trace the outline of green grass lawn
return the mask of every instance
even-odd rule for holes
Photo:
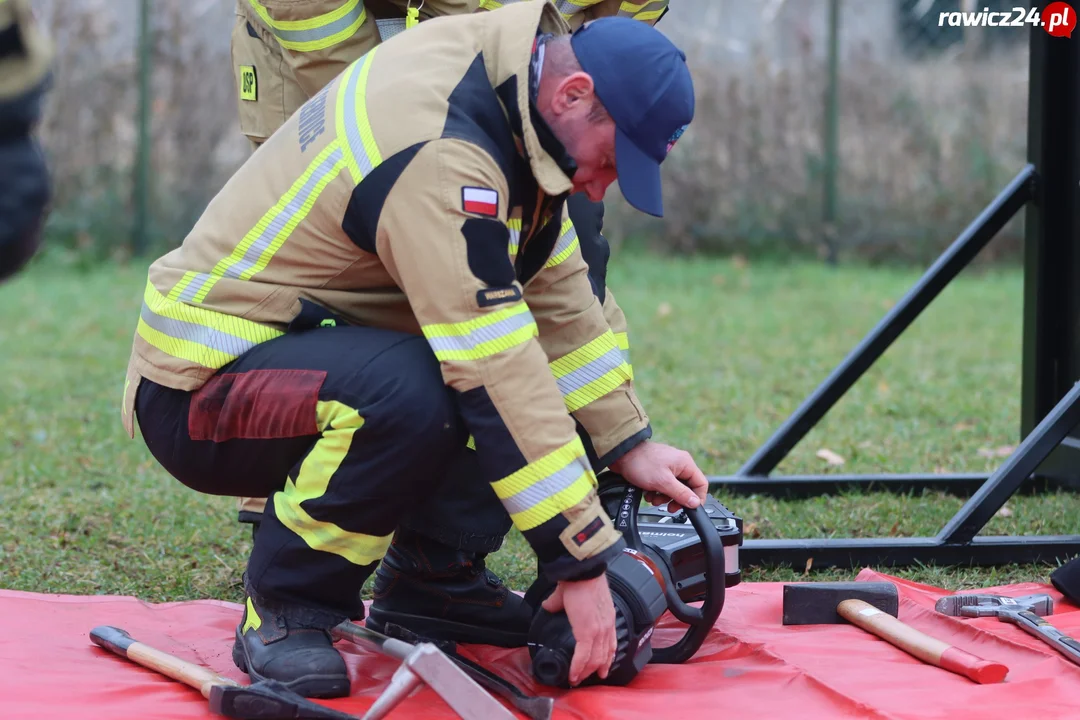
[[[124,372],[145,278],[143,267],[105,269],[84,274],[44,266],[0,288],[0,587],[38,592],[131,594],[152,602],[208,597],[237,601],[250,534],[237,523],[232,499],[201,496],[182,487],[157,466],[138,437],[129,441],[120,425],[119,406]],[[650,414],[657,439],[688,449],[707,474],[733,474],[913,283],[919,271],[832,269],[816,265],[773,266],[725,261],[661,259],[623,254],[614,259],[609,279],[631,322],[632,353],[639,392]],[[1003,460],[992,451],[1018,442],[1022,279],[1018,271],[997,271],[960,277],[777,469],[777,473],[978,472],[990,472]],[[933,493],[912,498],[871,493],[788,502],[757,497],[723,498],[745,521],[749,533],[759,537],[824,537],[935,534],[963,500]],[[1070,533],[1076,531],[1077,498],[1067,494],[1014,498],[984,532],[992,534]],[[1013,567],[996,570],[951,570],[928,567],[888,571],[950,588],[1046,578],[1050,567]],[[534,564],[527,547],[515,532],[490,562],[516,589],[527,587]],[[805,569],[746,569],[746,580],[803,578]],[[855,571],[809,571],[808,579],[851,577]],[[830,467],[815,453],[828,448],[846,461]]]

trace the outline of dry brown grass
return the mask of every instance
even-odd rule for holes
[[[830,230],[822,223],[826,68],[806,51],[806,61],[779,68],[759,51],[748,70],[733,71],[718,63],[700,66],[695,70],[698,99],[694,124],[665,165],[666,222],[643,222],[621,202],[610,212],[620,235],[645,234],[656,244],[680,252],[703,251],[825,254],[831,236],[842,253],[872,260],[897,259],[923,262],[943,250],[1025,164],[1027,87],[1026,49],[973,60],[961,56],[897,63],[865,57],[841,65],[839,88],[838,224]],[[1022,221],[1014,220],[984,254],[983,260],[1015,255],[1022,236]]]
[[[699,98],[695,123],[665,166],[668,213],[664,223],[645,222],[618,199],[609,207],[609,238],[616,244],[634,234],[677,252],[724,252],[823,255],[830,240],[848,257],[925,261],[949,243],[1019,169],[1024,162],[1027,77],[1026,49],[998,50],[979,60],[953,56],[924,61],[890,60],[848,48],[840,72],[839,224],[829,229],[822,222],[823,123],[826,71],[819,47],[813,47],[806,32],[778,26],[772,37],[774,52],[750,46],[751,63],[715,62],[716,33],[683,42],[694,69]],[[58,202],[49,227],[56,245],[100,256],[124,254],[132,213],[132,169],[135,158],[138,81],[136,0],[35,0],[35,6],[58,46],[56,84],[48,102],[42,134],[56,181]],[[154,4],[152,159],[154,232],[157,244],[174,246],[248,150],[236,124],[236,102],[228,43],[232,17],[229,0],[189,0]],[[1018,249],[1022,223],[1014,221],[984,257],[1008,256]],[[784,39],[782,58],[775,51],[777,37]]]

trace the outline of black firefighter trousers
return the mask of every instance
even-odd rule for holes
[[[436,357],[423,337],[381,329],[338,325],[291,332],[256,346],[225,367],[196,392],[174,390],[145,379],[139,385],[135,408],[140,431],[152,455],[173,477],[194,490],[212,495],[268,497],[246,570],[245,589],[265,605],[287,613],[289,608],[307,608],[298,621],[331,624],[358,614],[361,587],[385,553],[396,529],[401,525],[460,550],[483,553],[496,551],[513,524],[490,485],[483,478],[451,389],[444,384]],[[608,248],[600,233],[602,206],[572,197],[571,211],[596,293],[602,300]]]

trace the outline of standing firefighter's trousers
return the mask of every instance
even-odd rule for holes
[[[151,453],[173,476],[192,489],[209,494],[269,497],[247,567],[247,592],[277,605],[316,608],[316,620],[333,623],[358,613],[361,587],[385,553],[397,527],[409,511],[426,501],[438,485],[443,499],[454,488],[451,505],[484,507],[495,527],[484,530],[482,517],[472,516],[474,531],[485,538],[500,538],[508,530],[509,518],[472,462],[475,454],[465,446],[469,435],[459,417],[452,391],[444,385],[435,356],[423,337],[372,328],[335,326],[292,332],[256,346],[222,369],[197,392],[177,391],[143,380],[135,404],[140,429]],[[434,508],[426,506],[428,518],[459,511],[456,507]],[[483,501],[469,501],[470,493]]]

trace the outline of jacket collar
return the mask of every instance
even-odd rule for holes
[[[511,118],[512,126],[522,145],[532,173],[540,187],[546,194],[554,196],[569,193],[572,188],[572,178],[577,166],[529,98],[529,69],[532,57],[532,48],[538,29],[558,35],[569,34],[570,27],[551,2],[543,1],[510,5],[490,14],[490,22],[484,44],[485,56],[495,84]]]

